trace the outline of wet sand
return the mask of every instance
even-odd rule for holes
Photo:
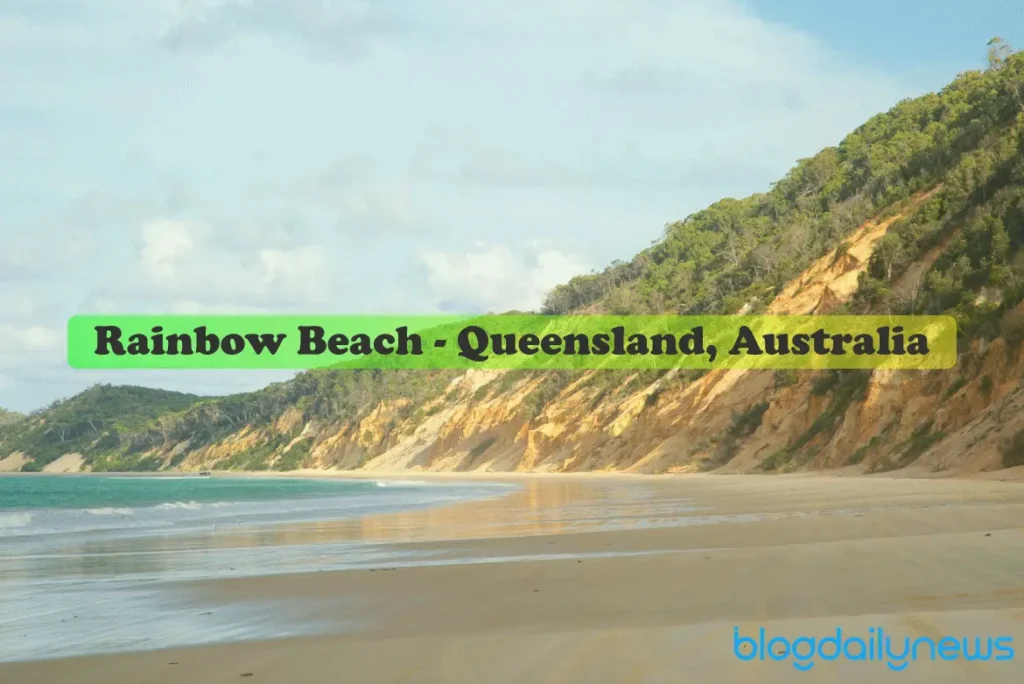
[[[317,636],[0,665],[0,682],[209,684],[242,681],[302,684],[345,682],[585,683],[670,682],[1017,682],[1021,672],[1020,662],[931,661],[926,651],[899,673],[882,662],[816,661],[809,672],[795,670],[792,660],[740,661],[734,654],[734,627],[753,637],[763,625],[771,636],[834,636],[838,626],[845,635],[867,637],[870,626],[902,638],[1013,636],[1016,649],[1024,642],[1024,489],[1019,484],[985,481],[805,476],[707,476],[632,478],[558,476],[521,478],[524,489],[504,498],[372,518],[331,528],[328,534],[393,544],[395,548],[433,553],[444,564],[425,567],[390,567],[194,582],[188,589],[228,603],[275,597],[310,606],[310,614],[335,619],[336,633]],[[688,500],[706,510],[686,510]]]

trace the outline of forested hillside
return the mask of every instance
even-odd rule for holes
[[[67,453],[104,453],[123,448],[131,450],[133,437],[151,426],[159,424],[162,417],[182,410],[198,401],[198,396],[138,387],[113,387],[106,384],[93,387],[70,399],[55,402],[47,408],[9,423],[0,430],[0,454],[5,456],[13,452],[24,452],[34,460],[25,466],[23,470],[36,470]]]
[[[1020,384],[1024,307],[1024,56],[993,40],[987,70],[963,73],[942,91],[902,102],[871,119],[833,147],[801,162],[766,192],[743,199],[726,199],[668,226],[661,240],[631,259],[554,288],[543,307],[545,313],[950,313],[960,322],[961,362],[955,371],[938,373],[856,372],[539,372],[316,371],[253,393],[213,399],[135,388],[100,387],[0,428],[0,458],[16,452],[29,469],[40,469],[63,454],[77,451],[94,470],[182,468],[287,469],[300,468],[557,470],[608,469],[653,472],[720,469],[737,471],[856,466],[873,471],[915,466],[937,471],[989,469],[1024,463],[1024,398]]]
[[[1024,105],[1021,55],[1009,55],[1002,43],[995,43],[988,72],[967,71],[941,92],[901,102],[889,112],[877,115],[835,146],[801,162],[767,193],[740,200],[726,199],[666,228],[663,240],[626,262],[615,262],[601,273],[578,277],[552,291],[543,308],[548,313],[563,313],[588,307],[612,313],[716,313],[763,309],[774,294],[806,268],[812,259],[836,247],[857,226],[918,193],[945,184],[917,218],[901,223],[886,240],[871,270],[866,303],[889,307],[885,285],[943,237],[943,231],[969,217],[970,254],[958,252],[951,263],[939,265],[950,280],[930,279],[924,301],[902,305],[917,312],[952,309],[948,292],[964,292],[985,282],[992,268],[999,287],[1011,287],[1010,260],[1020,243],[1011,243],[1009,231],[1020,225],[1018,202],[1021,193],[1020,118]],[[970,274],[951,267],[962,254],[971,260]]]

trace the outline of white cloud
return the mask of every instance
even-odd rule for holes
[[[334,229],[347,237],[362,237],[369,233],[380,235],[395,235],[409,232],[424,222],[416,203],[414,188],[409,179],[400,175],[389,177],[383,176],[374,163],[361,154],[331,161],[316,173],[305,173],[298,179],[277,190],[282,198],[302,203],[306,208],[314,208],[323,216],[334,222]]]
[[[346,191],[341,195],[339,203],[339,226],[345,233],[358,233],[360,228],[370,228],[387,232],[402,232],[412,227],[417,219],[411,189],[407,184],[396,183],[392,184],[365,184]]]
[[[299,284],[300,289],[322,287],[324,283],[322,281],[326,267],[326,259],[323,250],[314,246],[304,246],[291,249],[260,249],[259,256],[263,268],[262,285],[269,289],[280,288],[287,289]]]
[[[253,34],[287,38],[307,47],[335,56],[355,57],[372,46],[371,39],[379,33],[393,31],[396,25],[385,9],[386,3],[373,0],[203,0],[179,3],[164,36],[165,44],[175,48],[216,46],[240,34]]]
[[[291,184],[289,190],[305,200],[332,203],[340,194],[354,185],[365,182],[376,176],[376,169],[372,160],[365,155],[356,155],[333,160],[323,168],[313,173],[304,173],[298,180]]]
[[[463,313],[482,311],[530,310],[539,308],[547,292],[556,285],[588,269],[578,258],[555,249],[538,245],[523,251],[517,251],[505,245],[490,246],[478,243],[470,252],[422,251],[418,257],[426,273],[426,283],[442,309]]]
[[[39,325],[30,325],[20,326],[0,323],[0,389],[13,392],[18,390],[22,385],[21,380],[26,370],[35,371],[41,368],[58,366],[62,360],[64,349],[64,336],[62,332],[50,327]],[[2,408],[25,408],[9,402],[10,406],[0,402]]]
[[[178,275],[181,262],[192,254],[195,248],[195,240],[192,229],[185,222],[162,219],[156,219],[145,222],[141,229],[143,244],[140,256],[141,266],[149,277],[159,281],[171,281]]]
[[[227,306],[257,308],[301,307],[327,298],[330,276],[325,251],[317,245],[301,245],[288,248],[246,248],[221,246],[213,238],[216,234],[212,229],[180,221],[156,218],[145,222],[141,227],[142,244],[138,256],[138,267],[158,298],[163,298],[171,309]]]
[[[37,325],[22,326],[0,325],[0,348],[9,353],[29,353],[48,352],[60,348],[63,340],[61,333],[51,328]]]
[[[9,320],[29,318],[39,313],[39,305],[36,297],[30,292],[13,287],[0,289],[0,320]]]
[[[167,312],[176,315],[204,315],[208,314],[217,315],[256,315],[270,313],[273,311],[265,307],[253,306],[242,306],[234,304],[208,304],[193,300],[173,300],[167,306]],[[115,310],[106,312],[114,312]]]

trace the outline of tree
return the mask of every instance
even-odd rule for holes
[[[885,275],[884,282],[889,283],[892,279],[894,267],[905,256],[901,239],[896,234],[888,233],[881,238],[877,244],[874,251],[883,267]]]
[[[1015,51],[1010,44],[999,37],[994,37],[988,43],[988,62],[990,70],[1000,71],[1007,70],[1011,58],[1015,55]],[[1015,70],[1010,68],[1006,82],[1006,88],[1020,110],[1024,112],[1024,81],[1020,73],[1020,62]]]
[[[1001,69],[1006,66],[1006,61],[1014,52],[1010,44],[999,37],[994,37],[987,43],[988,49],[988,60],[989,68],[996,70]]]

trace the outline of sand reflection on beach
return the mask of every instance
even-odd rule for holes
[[[457,681],[488,681],[488,673],[503,672],[516,681],[538,681],[537,675],[564,669],[567,681],[621,682],[645,672],[644,681],[668,681],[684,670],[700,681],[790,681],[791,669],[752,669],[727,656],[733,625],[772,624],[801,634],[876,624],[895,634],[925,623],[943,634],[997,632],[1022,636],[1024,539],[1020,526],[1024,489],[1006,482],[781,476],[610,477],[524,477],[504,496],[338,521],[221,527],[179,534],[109,538],[74,537],[33,554],[0,553],[0,577],[9,619],[0,625],[0,660],[40,659],[38,663],[0,663],[0,681],[148,682],[171,661],[190,664],[165,681],[217,682],[228,665],[271,681],[322,682],[341,670],[361,681],[402,681],[403,673],[423,672],[423,681],[450,681],[442,653],[454,653],[467,669]],[[963,662],[957,665],[918,663],[898,681],[1014,681],[1012,671]],[[867,672],[838,670],[823,662],[814,672],[835,681],[862,681]],[[120,654],[44,661],[58,656],[99,651]],[[885,672],[870,672],[873,682],[889,681]]]

